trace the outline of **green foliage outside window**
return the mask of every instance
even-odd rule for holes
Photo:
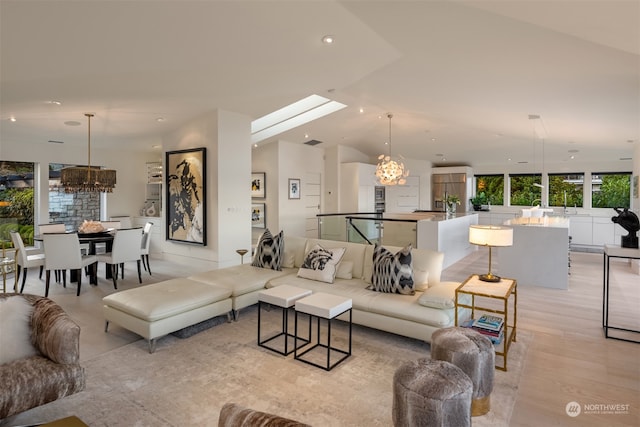
[[[34,215],[34,188],[30,186],[33,178],[34,168],[34,163],[3,161],[0,164],[0,241],[4,245],[10,245],[11,240],[9,232],[14,230],[19,232],[27,245],[33,245]]]
[[[530,175],[510,175],[511,189],[510,201],[512,206],[532,206],[540,204],[541,200],[541,188],[533,184],[541,184],[541,175]]]
[[[504,203],[504,175],[476,175],[476,194],[477,196],[483,193],[486,199],[486,203],[482,203],[480,204],[503,205]]]
[[[630,207],[630,193],[631,173],[613,174],[599,174],[592,174],[592,207],[597,208],[609,208],[620,207],[618,208]]]
[[[583,207],[583,194],[584,174],[549,174],[549,206],[578,207]]]

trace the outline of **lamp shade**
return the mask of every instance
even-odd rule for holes
[[[471,225],[469,229],[469,242],[473,244],[485,246],[492,246],[501,247],[512,246],[513,242],[513,229],[509,227],[488,225]]]

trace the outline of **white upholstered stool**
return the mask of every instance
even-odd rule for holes
[[[351,355],[352,347],[352,300],[340,296],[322,293],[317,293],[303,298],[295,302],[295,332],[296,340],[294,358],[329,371]],[[332,323],[333,319],[347,312],[349,312],[349,317],[348,324],[349,328],[348,343],[348,350],[341,349],[331,345],[332,333]],[[299,314],[306,314],[309,318],[308,342],[312,344],[310,348],[298,353],[298,348],[297,341],[302,338],[298,332],[298,318]],[[302,357],[318,347],[326,348],[326,364],[321,364]],[[327,319],[327,337],[326,344],[321,344],[320,329],[320,319]],[[317,324],[316,341],[314,345],[312,342],[312,324],[314,319],[316,319]],[[342,355],[338,360],[331,363],[331,352],[336,352]]]
[[[288,285],[283,285],[262,291],[258,295],[259,302],[258,313],[258,345],[285,356],[293,352],[293,348],[289,349],[288,343],[290,338],[295,339],[295,335],[289,333],[288,321],[289,313],[289,309],[293,307],[296,301],[304,297],[311,295],[311,290],[304,289]],[[281,331],[270,337],[263,340],[261,334],[262,321],[261,316],[263,304],[268,304],[282,308],[282,324]],[[271,346],[270,342],[280,337],[284,337],[284,350]],[[301,345],[308,343],[307,339],[302,341]],[[294,342],[294,348],[298,343]]]

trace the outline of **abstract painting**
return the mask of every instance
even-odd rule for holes
[[[166,152],[166,197],[167,203],[166,216],[166,232],[167,240],[170,240],[206,246],[206,148],[198,148]]]

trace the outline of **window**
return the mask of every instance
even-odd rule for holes
[[[617,207],[619,208],[630,207],[630,196],[631,172],[625,172],[621,173],[592,173],[592,208],[612,208]]]
[[[519,174],[517,175],[510,175],[511,190],[510,193],[510,202],[512,206],[534,206],[541,203],[541,174]]]
[[[583,198],[584,174],[580,173],[574,173],[570,174],[549,174],[549,206],[576,207],[583,207]]]
[[[35,163],[2,161],[0,166],[0,244],[6,247],[11,240],[9,232],[13,230],[18,230],[27,245],[33,244],[34,217],[34,190],[33,183]]]
[[[487,203],[481,204],[504,205],[504,175],[500,174],[501,175],[476,175],[476,197],[482,198],[482,194],[483,192]]]

